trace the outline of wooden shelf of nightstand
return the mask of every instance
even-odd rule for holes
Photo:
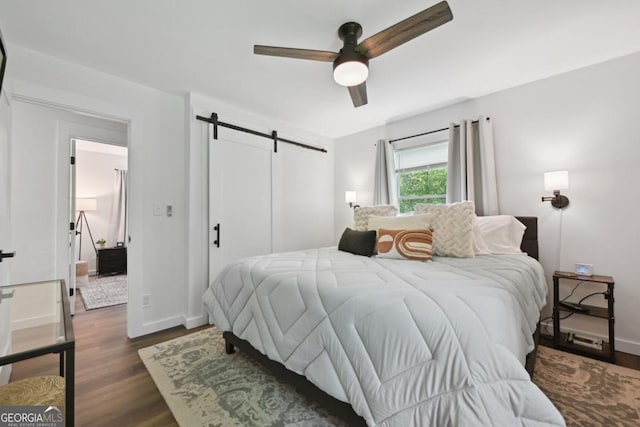
[[[615,327],[614,304],[614,281],[612,277],[599,275],[589,276],[578,275],[574,273],[555,271],[553,275],[554,292],[553,317],[553,327],[554,331],[553,344],[555,348],[610,362],[615,364]],[[604,319],[608,321],[608,343],[603,343],[602,350],[594,349],[567,341],[567,334],[560,331],[560,311],[575,314]],[[607,302],[607,307],[602,307],[584,304],[580,304],[583,310],[561,305],[562,302],[559,297],[559,284],[561,279],[583,282],[604,284],[608,287],[603,296]]]

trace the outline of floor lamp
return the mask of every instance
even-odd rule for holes
[[[82,235],[83,233],[82,229],[83,227],[82,223],[84,222],[92,243],[94,250],[97,256],[97,251],[87,219],[84,211],[95,211],[97,206],[97,200],[94,198],[77,198],[76,201],[76,211],[79,211],[78,218],[76,222],[76,234],[80,234],[78,257],[79,261],[81,257]]]

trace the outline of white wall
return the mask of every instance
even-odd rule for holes
[[[11,60],[7,70],[6,82],[19,99],[27,99],[115,119],[128,124],[129,170],[129,224],[132,240],[128,249],[129,262],[128,269],[129,281],[128,334],[132,337],[184,323],[183,301],[185,297],[184,284],[186,275],[185,256],[185,238],[187,227],[185,187],[184,101],[181,97],[161,92],[106,74],[14,45],[8,44]],[[60,163],[65,151],[51,152],[51,128],[46,134],[32,141],[16,141],[14,147],[29,143],[37,144],[24,153],[46,163],[46,175],[37,182],[43,186],[36,188],[27,188],[60,205],[68,196],[67,171]],[[36,257],[28,261],[30,265],[48,277],[67,277],[65,262],[69,261],[64,249],[65,225],[69,220],[61,205],[57,210],[55,224],[49,218],[40,232],[47,237],[46,249],[36,250]],[[152,206],[154,202],[174,205],[174,213],[172,218],[153,216]],[[44,180],[57,181],[61,193],[56,195]],[[142,310],[142,298],[145,293],[150,295],[151,307]],[[59,260],[53,266],[52,255]],[[23,187],[17,186],[18,191],[23,191]]]
[[[634,129],[640,109],[640,53],[607,62],[472,100],[389,124],[375,134],[386,132],[390,139],[445,127],[452,121],[486,115],[493,120],[500,210],[503,214],[539,216],[540,259],[549,278],[555,269],[572,271],[575,262],[593,263],[596,274],[612,275],[616,281],[615,297],[617,350],[640,354],[640,330],[637,326],[637,308],[640,304],[640,295],[632,260],[640,235],[640,224],[635,219],[635,214],[640,208],[640,192],[636,185],[640,180],[640,170],[636,164],[640,154],[640,140]],[[362,133],[336,141],[336,189],[338,193],[348,186],[357,185],[357,173],[373,176],[373,146],[363,143]],[[570,174],[570,188],[566,193],[572,204],[561,213],[539,199],[544,195],[543,172],[565,168]],[[584,330],[596,335],[604,331],[603,325],[596,320],[572,325],[575,329]],[[336,202],[336,219],[341,215],[342,205]],[[369,192],[369,186],[362,185],[354,189]],[[372,197],[368,192],[362,200]]]
[[[96,211],[87,211],[85,214],[94,242],[100,239],[107,240],[106,247],[114,247],[117,242],[109,240],[109,228],[112,212],[114,191],[115,169],[127,169],[127,158],[126,154],[120,154],[91,151],[83,149],[83,141],[76,141],[76,198],[96,198]],[[95,274],[96,266],[96,256],[87,227],[83,223],[82,248],[81,259],[88,261],[90,274]],[[127,148],[121,148],[125,153]]]
[[[373,203],[373,187],[375,172],[376,143],[381,139],[386,139],[386,128],[382,126],[335,140],[335,157],[336,169],[334,202],[335,206],[335,242],[336,246],[345,228],[349,227],[353,228],[353,210],[345,201],[345,191],[357,191],[357,204],[365,206]]]
[[[326,148],[328,154],[279,143],[274,163],[273,234],[273,247],[275,252],[335,245],[334,234],[334,148],[332,140],[295,128],[288,124],[246,111],[197,94],[188,94],[185,107],[188,137],[187,159],[189,206],[189,225],[187,262],[189,274],[188,280],[187,325],[194,326],[203,323],[206,319],[203,309],[201,297],[208,284],[208,125],[195,119],[196,115],[208,117],[214,112],[219,115],[219,120],[266,133],[277,130],[279,136],[308,144]],[[266,138],[264,144],[272,144]]]
[[[69,141],[71,135],[107,140],[121,140],[125,127],[121,124],[72,113],[38,104],[16,100],[13,104],[12,127],[12,137],[14,141],[11,154],[13,199],[11,205],[14,242],[17,254],[13,264],[12,283],[23,283],[67,277],[68,253],[68,223],[76,220],[75,216],[69,220],[68,178],[69,174]],[[61,195],[61,190],[66,190],[65,195]],[[88,236],[85,241],[90,246]]]

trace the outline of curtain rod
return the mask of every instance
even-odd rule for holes
[[[443,131],[450,129],[447,127],[445,128],[439,129],[426,132],[413,135],[390,140],[389,143],[391,143],[404,140],[426,135]],[[473,123],[471,124],[476,124],[480,121],[476,120],[471,122]],[[460,125],[457,124],[453,127],[458,128]],[[484,120],[490,120],[490,117],[488,117]]]
[[[327,149],[309,145],[283,138],[278,136],[276,130],[269,134],[261,132],[235,125],[219,121],[217,113],[212,113],[211,117],[205,117],[197,115],[195,119],[213,124],[214,128],[214,139],[217,139],[217,127],[219,126],[263,137],[270,139],[274,142],[274,152],[277,152],[277,143],[278,141],[294,145],[308,149],[327,153]]]

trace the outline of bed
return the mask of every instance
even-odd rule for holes
[[[525,365],[532,367],[535,347],[534,337],[540,310],[545,303],[547,288],[542,267],[533,257],[522,254],[476,256],[470,259],[435,257],[432,263],[359,256],[328,248],[246,258],[225,268],[204,294],[204,301],[213,322],[223,333],[230,353],[235,345],[245,349],[275,370],[294,379],[298,387],[335,409],[352,425],[365,423],[371,426],[564,425],[564,421],[555,407],[531,381]],[[537,233],[535,218],[518,218],[528,225],[522,244],[523,249],[537,258]]]

